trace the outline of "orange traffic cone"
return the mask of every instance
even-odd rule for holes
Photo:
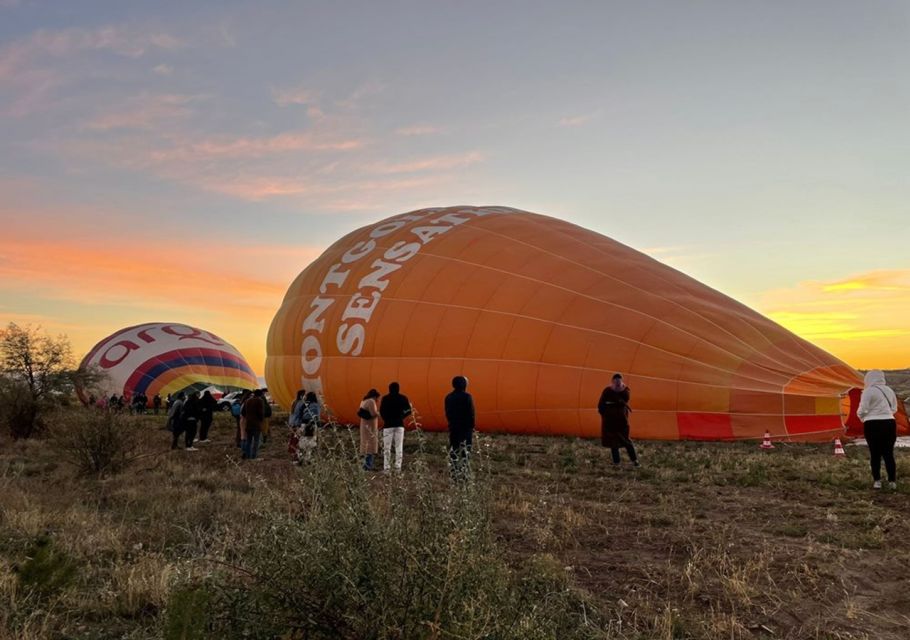
[[[841,442],[840,438],[835,438],[834,445],[834,456],[847,456]]]
[[[771,441],[770,431],[766,431],[764,437],[763,441],[760,446],[761,449],[771,449],[775,448]]]

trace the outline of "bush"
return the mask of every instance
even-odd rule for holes
[[[25,385],[16,381],[6,379],[0,381],[0,420],[13,439],[21,439],[28,438],[41,432],[44,426],[41,403],[35,400]]]
[[[137,424],[127,417],[107,412],[90,409],[80,408],[74,410],[57,412],[51,417],[53,436],[62,457],[74,465],[83,475],[106,475],[120,472],[132,461],[138,446]]]
[[[166,640],[201,640],[207,637],[210,598],[207,592],[199,588],[181,587],[172,592],[169,598],[166,612],[162,637]]]
[[[20,587],[26,592],[44,598],[49,597],[61,591],[73,583],[76,576],[76,564],[66,553],[56,548],[51,538],[42,535],[34,541],[27,552],[27,560],[15,569]]]
[[[215,637],[275,638],[424,639],[461,638],[534,639],[603,637],[592,606],[568,583],[564,569],[546,558],[536,558],[524,565],[512,566],[492,533],[489,492],[482,471],[475,480],[455,486],[416,462],[401,476],[381,477],[361,472],[351,452],[321,458],[303,470],[295,503],[267,504],[259,515],[262,527],[245,535],[241,545],[233,549],[233,567],[211,573],[205,583],[192,585],[212,594],[210,626]]]

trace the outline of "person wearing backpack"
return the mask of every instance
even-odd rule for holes
[[[177,445],[180,434],[183,432],[181,417],[182,408],[185,401],[185,394],[181,391],[172,403],[168,412],[167,427],[172,433],[172,444],[171,449],[178,449]]]
[[[306,393],[304,398],[298,405],[296,412],[296,418],[298,425],[298,463],[303,464],[311,459],[317,445],[317,432],[320,425],[321,407],[317,395],[313,391]]]
[[[396,472],[401,470],[403,458],[404,422],[405,418],[413,412],[409,399],[404,395],[400,393],[400,384],[392,381],[389,385],[389,393],[382,397],[379,413],[383,421],[383,452],[384,472],[388,473],[393,466]]]
[[[242,411],[243,405],[248,398],[250,393],[248,390],[244,390],[241,394],[239,398],[235,398],[231,405],[231,413],[235,420],[236,425],[235,432],[235,446],[241,448],[244,435]]]
[[[242,434],[242,442],[243,458],[253,460],[257,458],[262,426],[265,412],[265,403],[261,389],[257,389],[244,403],[241,412],[243,421]]]
[[[363,458],[363,467],[365,471],[372,471],[374,457],[378,452],[378,419],[379,415],[377,401],[381,397],[378,391],[373,387],[364,397],[357,412],[360,422],[360,453]]]
[[[887,386],[884,374],[881,370],[869,370],[864,377],[864,388],[856,414],[863,423],[864,434],[870,453],[870,463],[873,480],[873,489],[881,489],[881,463],[884,459],[890,490],[896,490],[896,467],[894,452],[897,434],[897,426],[894,416],[898,409],[897,399],[893,390]]]

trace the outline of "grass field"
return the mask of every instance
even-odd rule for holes
[[[834,638],[903,639],[910,637],[910,483],[895,491],[872,492],[865,449],[849,447],[847,459],[833,458],[830,446],[780,445],[771,452],[760,451],[755,444],[639,443],[643,467],[611,466],[608,453],[589,440],[479,436],[476,442],[475,481],[488,495],[494,541],[512,567],[542,566],[563,576],[591,608],[583,613],[592,638]],[[261,523],[306,492],[307,470],[289,464],[285,430],[277,428],[260,461],[239,463],[230,416],[218,416],[212,442],[197,452],[168,451],[168,435],[154,417],[131,418],[141,429],[138,456],[122,473],[103,478],[79,476],[52,440],[3,441],[0,451],[0,639],[208,637],[205,625],[174,627],[175,589],[205,580]],[[458,492],[448,479],[442,434],[407,434],[404,477],[420,467],[435,492]],[[346,431],[321,433],[320,454],[336,456],[350,438]],[[372,473],[363,485],[379,497],[395,491],[396,478]],[[421,633],[388,633],[382,637],[451,637],[430,625]],[[910,452],[898,451],[899,476],[910,477]]]

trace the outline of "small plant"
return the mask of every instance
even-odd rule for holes
[[[73,464],[82,474],[101,476],[121,472],[132,460],[137,447],[137,425],[126,417],[111,413],[79,408],[75,411],[59,412],[54,415],[52,428],[57,446],[63,458]]]
[[[203,587],[184,586],[174,590],[169,597],[162,636],[166,640],[201,640],[207,637],[211,596]]]
[[[76,576],[77,569],[75,561],[64,552],[56,547],[49,536],[41,536],[35,540],[28,551],[26,561],[14,569],[21,589],[42,598],[46,598],[56,594],[72,584]]]

